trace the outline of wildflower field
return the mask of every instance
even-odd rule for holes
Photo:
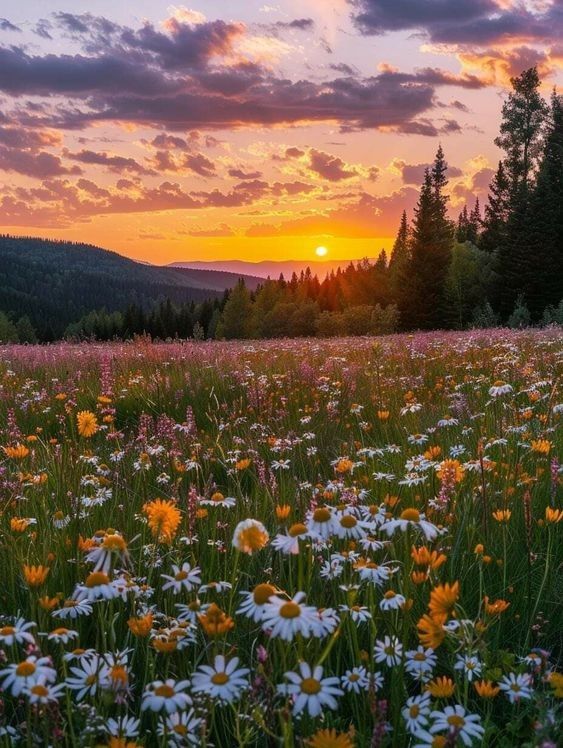
[[[0,367],[0,746],[308,746],[319,748],[378,746],[556,746],[562,723],[563,476],[561,435],[563,338],[560,328],[540,331],[492,331],[351,339],[243,343],[95,344],[2,348]]]

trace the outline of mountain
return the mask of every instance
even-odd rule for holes
[[[324,279],[331,271],[346,267],[351,263],[357,261],[346,260],[280,261],[272,261],[250,262],[235,260],[227,260],[225,261],[189,261],[172,263],[166,267],[192,269],[201,269],[233,273],[238,276],[245,275],[276,279],[282,274],[286,279],[290,278],[293,272],[298,274],[309,267],[313,275],[317,275],[320,280]]]
[[[14,319],[27,315],[37,330],[44,329],[48,321],[54,335],[62,334],[69,323],[79,319],[91,310],[105,308],[109,311],[123,310],[132,303],[148,308],[159,300],[169,298],[176,303],[193,301],[198,302],[219,297],[237,282],[239,275],[235,273],[206,270],[160,267],[139,263],[108,250],[86,244],[30,238],[5,236],[0,236],[0,311],[6,312]],[[260,283],[260,278],[244,278],[248,287],[254,288]]]

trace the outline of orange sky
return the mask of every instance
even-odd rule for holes
[[[317,245],[327,246],[329,259],[372,257],[391,246],[403,207],[411,217],[423,171],[441,141],[449,163],[452,215],[476,198],[486,199],[488,181],[500,155],[493,142],[510,76],[536,63],[544,79],[544,91],[561,82],[563,7],[548,0],[441,0],[438,14],[434,2],[363,0],[283,0],[279,2],[207,0],[184,6],[149,0],[123,4],[102,0],[95,3],[21,0],[0,25],[0,230],[84,241],[116,250],[131,257],[162,264],[174,261],[226,259],[314,259]]]

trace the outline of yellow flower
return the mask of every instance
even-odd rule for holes
[[[37,599],[40,606],[43,610],[50,611],[55,608],[59,601],[59,597],[56,596],[52,598],[48,596],[44,596]]]
[[[387,410],[378,410],[377,412],[377,416],[380,421],[385,421],[389,420],[390,414],[391,413]]]
[[[135,618],[135,617],[130,618],[127,623],[130,630],[133,635],[140,638],[148,636],[151,630],[153,622],[153,616],[150,612],[143,616]]]
[[[238,460],[235,464],[235,469],[238,471],[242,471],[246,469],[250,466],[251,462],[251,458],[245,458]]]
[[[31,565],[23,565],[23,573],[27,584],[31,587],[37,587],[42,586],[45,582],[50,570],[47,566],[39,565],[35,566]]]
[[[442,625],[436,621],[430,616],[426,614],[417,622],[418,636],[421,643],[426,647],[430,647],[433,649],[437,649],[442,643],[446,635]]]
[[[511,604],[505,600],[499,599],[493,602],[489,603],[489,597],[485,596],[483,601],[485,606],[485,610],[488,615],[499,615],[505,611]]]
[[[442,451],[440,446],[434,445],[436,446],[430,446],[422,455],[428,460],[434,460],[441,455]]]
[[[554,696],[559,699],[563,698],[563,673],[553,672],[549,676],[549,682],[554,691]]]
[[[429,609],[432,619],[441,624],[445,623],[452,612],[459,597],[459,582],[457,581],[451,585],[447,583],[443,585],[438,586],[431,591],[430,596]]]
[[[350,459],[344,458],[340,458],[335,467],[335,471],[340,474],[343,474],[351,471],[353,467],[353,463]]]
[[[506,509],[500,510],[495,511],[492,515],[494,519],[501,523],[506,523],[510,520],[511,514],[511,510]]]
[[[218,606],[212,602],[206,612],[197,616],[206,634],[211,637],[216,637],[226,633],[234,627],[234,621]]]
[[[440,554],[436,551],[430,552],[428,548],[424,546],[417,548],[413,546],[411,550],[411,557],[416,565],[429,567],[435,570],[437,569],[446,562],[447,558],[444,554]]]
[[[250,519],[239,522],[235,529],[232,544],[239,551],[251,555],[255,552],[260,550],[266,546],[269,540],[269,535],[263,524],[257,520]]]
[[[29,455],[29,450],[24,444],[18,443],[14,446],[3,447],[3,450],[8,458],[19,460],[23,459]]]
[[[560,523],[563,519],[563,510],[559,509],[554,509],[550,507],[546,507],[545,512],[545,521],[550,524],[555,523]]]
[[[531,451],[535,453],[548,455],[552,446],[550,440],[541,439],[539,440],[532,440],[531,445]]]
[[[455,686],[452,680],[446,676],[442,676],[430,681],[426,686],[426,690],[435,698],[448,698],[452,696],[455,690]]]
[[[291,506],[287,504],[284,504],[275,506],[275,512],[279,521],[284,520],[288,518],[291,512]]]
[[[354,742],[349,733],[339,733],[334,729],[320,729],[307,741],[306,745],[310,748],[353,748]]]
[[[494,685],[491,681],[482,680],[475,683],[474,687],[477,693],[481,698],[490,699],[494,698],[499,693],[500,689],[499,687]]]
[[[10,527],[12,531],[17,532],[24,532],[30,524],[29,520],[25,518],[13,517],[10,521]]]
[[[98,430],[98,422],[95,414],[90,411],[80,411],[76,416],[79,435],[86,438],[92,437]]]
[[[175,536],[181,521],[181,513],[173,501],[167,500],[157,499],[146,503],[143,507],[143,511],[148,519],[148,524],[154,538],[163,543],[171,543]]]
[[[457,483],[461,482],[465,474],[465,470],[459,461],[454,459],[447,459],[442,461],[437,472],[437,476],[440,480],[444,480],[445,478],[450,477]]]

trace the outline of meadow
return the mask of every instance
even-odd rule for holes
[[[562,606],[563,590],[562,331],[554,328],[537,331],[497,330],[348,339],[231,343],[121,343],[2,347],[0,354],[0,746],[270,746],[324,748],[392,746],[557,746],[562,722],[563,671]]]

